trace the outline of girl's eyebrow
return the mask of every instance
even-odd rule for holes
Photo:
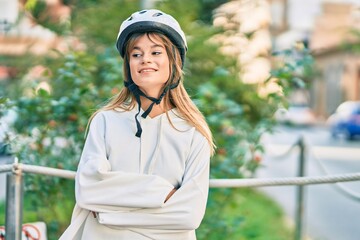
[[[156,48],[157,47],[164,48],[164,46],[159,44],[155,44],[150,47],[152,48]],[[134,46],[133,50],[142,50],[142,48],[138,46]]]

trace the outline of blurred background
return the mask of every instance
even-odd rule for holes
[[[100,106],[123,87],[122,61],[115,48],[115,41],[121,22],[135,11],[146,8],[157,8],[174,16],[180,23],[187,37],[189,47],[185,68],[185,85],[193,99],[205,116],[213,132],[218,151],[211,161],[211,178],[291,177],[299,175],[299,165],[304,165],[302,175],[325,175],[360,172],[360,0],[140,0],[0,0],[0,164],[10,164],[15,156],[23,163],[72,170],[76,170],[83,143],[88,118]],[[340,185],[330,184],[308,186],[301,204],[304,208],[301,229],[297,226],[296,209],[300,204],[296,197],[297,186],[280,187],[229,189],[211,188],[206,216],[197,233],[198,239],[248,239],[281,240],[294,239],[357,240],[360,235],[360,186],[357,181]],[[46,223],[47,239],[57,239],[69,223],[74,202],[74,181],[32,174],[25,174],[23,216],[24,222],[42,222]],[[5,224],[5,173],[0,173],[0,226]],[[306,154],[301,159],[301,148]]]

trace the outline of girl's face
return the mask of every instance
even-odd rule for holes
[[[153,97],[158,98],[161,93],[162,88],[169,78],[170,72],[170,68],[169,59],[165,47],[160,38],[154,37],[150,39],[148,35],[144,34],[136,40],[133,48],[129,50],[129,60],[130,70],[131,76],[134,82],[143,92],[149,96]]]

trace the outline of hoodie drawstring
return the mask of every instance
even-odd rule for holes
[[[151,161],[147,172],[148,174],[152,174],[153,172],[154,167],[156,162],[157,161],[160,150],[161,143],[162,139],[162,135],[163,119],[164,115],[160,116],[160,121],[158,129],[157,137],[156,148],[155,148],[153,156]]]

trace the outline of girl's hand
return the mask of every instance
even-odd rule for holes
[[[177,189],[175,188],[172,190],[171,191],[167,196],[164,202],[165,204],[171,196],[175,193]]]

